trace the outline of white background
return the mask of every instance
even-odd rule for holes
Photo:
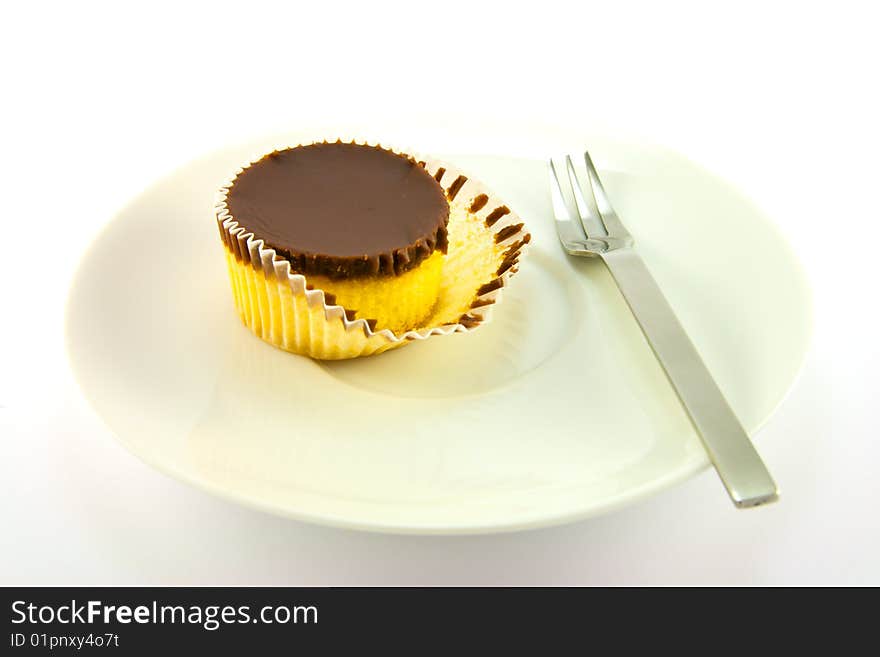
[[[4,245],[0,263],[0,482],[0,583],[113,584],[880,584],[880,515],[877,511],[880,438],[874,414],[878,403],[877,293],[878,191],[877,65],[880,55],[870,3],[504,2],[410,2],[398,3],[204,3],[18,3],[5,9],[0,28],[0,202]],[[369,124],[371,117],[421,123],[509,125],[512,148],[520,125],[582,125],[643,136],[674,148],[737,184],[775,220],[806,266],[815,293],[815,338],[802,375],[777,413],[760,433],[760,450],[785,491],[781,504],[752,511],[734,512],[711,471],[629,509],[578,524],[518,534],[471,537],[396,537],[314,527],[254,512],[220,501],[157,473],[124,452],[77,393],[63,354],[63,312],[71,275],[86,244],[128,199],[176,166],[215,148],[318,119],[341,126]]]

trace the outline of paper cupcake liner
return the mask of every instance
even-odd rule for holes
[[[440,297],[423,327],[396,334],[388,329],[374,329],[367,319],[355,318],[320,289],[311,289],[306,276],[291,271],[290,263],[232,217],[227,207],[227,193],[238,175],[261,158],[263,154],[239,169],[220,190],[215,205],[216,218],[224,244],[235,304],[242,321],[259,337],[285,350],[319,359],[343,359],[375,354],[418,340],[424,340],[434,336],[470,332],[490,320],[492,308],[501,301],[502,292],[518,269],[518,264],[530,237],[519,217],[492,191],[451,164],[429,156],[371,141],[349,138],[349,142],[381,147],[396,153],[411,156],[442,185],[450,202],[449,245],[444,262]]]

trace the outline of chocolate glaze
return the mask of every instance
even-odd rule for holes
[[[488,196],[485,194],[480,194],[473,199],[471,204],[469,210],[473,213],[477,212],[485,206],[488,201]]]
[[[450,186],[447,191],[447,195],[450,200],[456,199],[455,198],[462,187],[467,180],[467,177],[460,175],[453,182]]]
[[[500,206],[494,209],[491,213],[488,214],[485,220],[486,225],[490,227],[492,226],[505,215],[510,213],[510,210],[505,206]]]
[[[500,243],[507,239],[511,236],[517,234],[523,227],[523,223],[515,224],[506,226],[497,231],[494,236],[495,243]]]
[[[229,213],[241,225],[290,262],[296,273],[324,275],[333,278],[399,274],[416,266],[436,250],[447,252],[448,201],[440,184],[416,161],[377,147],[336,142],[314,144],[273,152],[241,172],[229,189],[226,201]]]

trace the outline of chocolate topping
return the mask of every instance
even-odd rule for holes
[[[414,160],[377,147],[338,142],[314,144],[273,152],[241,172],[229,189],[226,201],[229,214],[242,226],[290,261],[294,272],[335,277],[399,274],[414,267],[436,250],[446,251],[449,205],[441,185]]]

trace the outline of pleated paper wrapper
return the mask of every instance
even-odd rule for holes
[[[449,201],[448,250],[444,260],[440,292],[436,304],[422,326],[397,334],[387,329],[374,330],[365,318],[355,318],[320,289],[311,289],[306,277],[291,270],[291,264],[230,215],[226,200],[229,189],[238,175],[262,156],[256,158],[242,168],[220,189],[215,206],[215,215],[223,242],[236,309],[242,321],[260,338],[284,350],[318,359],[345,359],[372,355],[416,341],[438,336],[472,331],[490,320],[492,309],[501,301],[502,293],[516,273],[530,236],[519,217],[493,192],[452,165],[432,157],[366,140],[356,140],[361,144],[381,147],[413,158],[442,185]]]

